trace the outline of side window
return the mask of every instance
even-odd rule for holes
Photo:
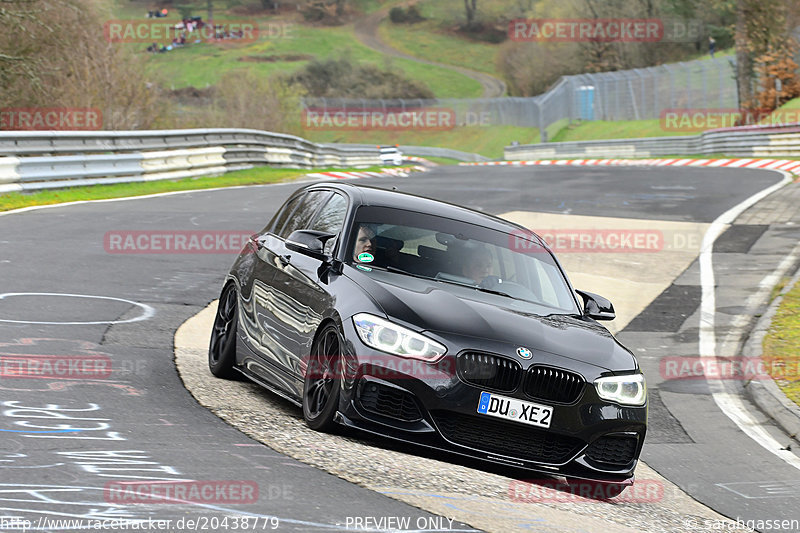
[[[338,235],[341,231],[346,213],[347,207],[347,201],[345,197],[339,194],[334,193],[326,204],[322,209],[309,229]],[[331,253],[338,238],[328,239],[325,245],[324,253]]]
[[[267,227],[273,234],[279,235],[282,228],[285,224],[289,217],[295,209],[303,196],[302,194],[285,203],[282,210],[279,211]]]
[[[302,201],[283,227],[278,234],[281,238],[286,239],[293,231],[301,229],[310,229],[311,221],[313,217],[318,210],[327,200],[331,194],[329,191],[313,191],[308,193],[304,196]]]
[[[342,195],[334,193],[325,206],[318,215],[309,229],[329,233],[338,234],[341,230],[346,212],[347,206],[347,201]]]

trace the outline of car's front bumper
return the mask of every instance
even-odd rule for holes
[[[600,400],[591,382],[598,376],[587,376],[579,399],[571,404],[560,404],[529,397],[521,390],[498,392],[466,382],[458,377],[456,355],[448,355],[436,364],[412,363],[373,350],[360,343],[354,331],[345,331],[345,338],[356,340],[349,343],[347,376],[343,381],[337,420],[344,425],[402,441],[527,470],[576,478],[623,482],[631,479],[639,457],[646,432],[647,406],[627,407]],[[504,396],[553,407],[552,423],[546,429],[487,416],[476,412],[483,390]]]

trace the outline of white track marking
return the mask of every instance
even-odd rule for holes
[[[780,182],[753,195],[716,218],[704,236],[700,256],[700,269],[702,290],[699,339],[699,351],[701,357],[713,358],[717,356],[715,325],[716,302],[715,297],[715,277],[713,269],[713,243],[735,219],[742,212],[767,196],[793,181],[793,177],[786,172],[779,171],[785,178]],[[750,414],[738,395],[727,393],[722,379],[707,379],[713,399],[722,412],[737,425],[739,429],[765,449],[795,468],[800,469],[800,459],[788,450],[781,450],[785,446],[773,438]]]
[[[88,325],[111,324],[121,324],[141,321],[151,319],[155,314],[155,309],[149,305],[121,298],[102,296],[65,293],[43,293],[26,292],[22,293],[4,293],[0,294],[0,300],[10,297],[19,296],[59,296],[79,298],[109,300],[123,302],[142,309],[142,314],[131,319],[122,320],[100,321],[63,322],[47,321],[12,320],[0,318],[0,322],[7,323],[48,325]]]

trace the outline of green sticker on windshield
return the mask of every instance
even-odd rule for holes
[[[371,272],[372,270],[372,268],[357,264],[356,267],[357,268],[363,271],[367,272]]]
[[[369,263],[373,261],[374,260],[374,256],[372,254],[365,252],[358,254],[357,259],[361,262],[365,263]]]

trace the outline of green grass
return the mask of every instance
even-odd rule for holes
[[[0,212],[31,206],[56,204],[68,202],[138,196],[165,192],[206,189],[212,188],[273,183],[291,181],[311,172],[323,172],[331,170],[343,171],[347,169],[317,169],[311,170],[256,167],[251,169],[235,171],[216,177],[189,178],[178,180],[168,180],[140,183],[128,183],[80,187],[24,193],[9,193],[0,195]],[[374,167],[366,170],[377,170],[381,167]]]
[[[169,17],[153,19],[157,21],[180,19],[180,11],[176,5],[160,5],[163,3],[138,0],[113,0],[111,8],[115,16],[121,19],[139,19],[146,20],[147,11],[160,10],[165,6],[169,11]],[[229,0],[213,0],[214,20],[221,19],[243,18],[240,16],[226,14],[228,10],[241,2]],[[207,20],[208,6],[207,0],[196,0],[192,2],[184,1],[180,2],[181,7],[185,6],[191,8],[191,16],[200,16]]]
[[[800,98],[796,98],[787,102],[774,111],[770,116],[764,118],[760,123],[767,125],[794,124],[798,122],[800,106]]]
[[[287,54],[312,56],[323,59],[334,54],[333,50],[349,47],[354,58],[379,63],[382,57],[368,49],[362,49],[350,32],[342,28],[313,28],[289,23],[283,36],[271,36],[268,32],[260,35],[256,42],[198,43],[165,53],[150,55],[147,68],[167,74],[172,88],[191,86],[203,88],[223,81],[226,73],[232,70],[244,68],[266,76],[279,72],[293,72],[309,62],[306,61],[243,62],[243,58],[261,58],[280,57]]]
[[[617,121],[577,121],[559,128],[554,125],[548,126],[548,133],[553,129],[558,129],[557,133],[549,139],[553,142],[584,141],[595,140],[637,138],[652,137],[698,135],[702,131],[672,131],[664,129],[660,119],[647,119],[649,120]],[[796,98],[783,105],[780,109],[800,109],[800,98]],[[763,121],[769,123],[769,117]]]
[[[575,122],[564,127],[552,138],[552,142],[582,141],[591,140],[671,136],[695,135],[699,132],[667,131],[663,128],[659,119],[650,119],[648,120],[618,121],[591,121]]]
[[[547,138],[550,142],[557,138],[560,133],[566,128],[570,126],[569,119],[565,118],[557,121],[551,124],[545,128],[547,133]]]
[[[495,76],[499,76],[495,66],[495,56],[499,46],[468,40],[460,37],[441,28],[439,23],[432,21],[426,21],[415,24],[393,24],[387,18],[379,27],[379,33],[383,41],[397,49],[413,56],[437,62],[471,69]]]
[[[800,98],[796,98],[792,100],[791,100],[783,105],[780,109],[800,109]]]
[[[352,3],[357,10],[361,12],[369,14],[382,8],[386,6],[386,2],[383,0],[352,0]]]
[[[796,284],[791,290],[784,295],[783,300],[779,306],[768,332],[763,341],[763,353],[762,358],[769,373],[774,378],[776,383],[789,399],[800,405],[800,284]]]
[[[421,9],[424,16],[451,25],[462,24],[466,22],[464,4],[463,0],[423,0],[417,4]],[[508,18],[510,14],[515,13],[515,8],[519,4],[518,0],[484,0],[477,3],[478,9],[478,20],[491,20],[504,19]]]
[[[784,276],[772,289],[770,293],[769,301],[771,302],[778,297],[790,280],[789,277]]]
[[[461,161],[449,158],[433,156],[424,156],[423,158],[431,162],[436,163],[440,165],[458,165]]]
[[[444,131],[387,131],[375,130],[353,131],[332,131],[306,130],[302,136],[316,142],[365,143],[390,145],[399,144],[442,147],[480,154],[490,158],[503,158],[504,147],[515,140],[522,144],[539,143],[538,129],[513,126],[497,126],[475,127],[459,127]]]
[[[449,69],[420,64],[413,61],[389,58],[361,44],[354,35],[352,25],[337,27],[315,27],[304,25],[290,19],[278,17],[257,17],[252,20],[260,23],[259,38],[253,42],[227,41],[220,43],[194,43],[165,53],[147,55],[148,73],[164,75],[168,89],[177,89],[190,86],[202,88],[224,82],[225,74],[235,69],[246,68],[267,77],[276,73],[291,73],[303,67],[309,60],[282,60],[288,55],[312,57],[322,59],[347,53],[354,61],[367,62],[402,71],[409,78],[421,81],[431,89],[437,97],[478,97],[483,91],[478,82]],[[127,5],[114,12],[120,18],[138,18],[144,21],[138,8],[133,10]],[[129,43],[123,45],[144,53],[147,43]],[[171,11],[169,17],[157,21],[175,23],[179,21],[176,9]],[[217,12],[215,20],[237,19]],[[279,59],[274,61],[243,61],[247,58],[266,59]]]

